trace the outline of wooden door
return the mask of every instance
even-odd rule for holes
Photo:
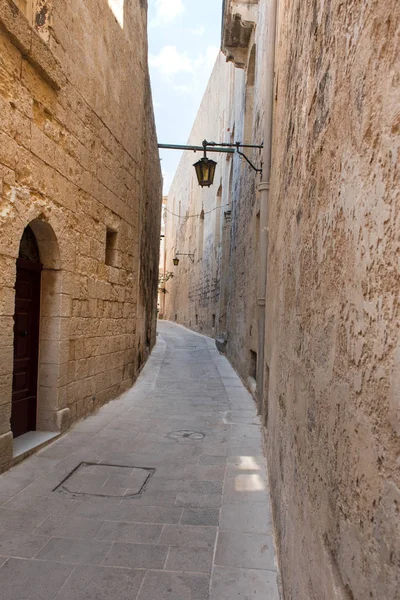
[[[36,428],[37,388],[38,368],[39,332],[40,308],[40,298],[41,264],[18,258],[17,263],[17,268],[14,325],[14,358],[12,404],[11,427],[14,437],[17,437]]]

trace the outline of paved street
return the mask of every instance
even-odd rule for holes
[[[278,595],[265,460],[262,455],[260,428],[253,401],[227,361],[216,350],[213,341],[170,323],[160,322],[157,346],[133,389],[92,416],[79,423],[66,435],[0,477],[0,595],[2,600],[232,600],[278,600]]]

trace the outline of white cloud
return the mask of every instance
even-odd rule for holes
[[[218,54],[220,49],[216,46],[208,46],[206,53],[204,55],[200,55],[193,63],[193,68],[198,69],[203,67],[208,70],[211,70],[214,66]]]
[[[202,37],[205,33],[205,28],[202,26],[197,27],[199,28],[193,28],[188,31],[193,35],[198,37]]]
[[[175,46],[164,46],[158,55],[149,55],[149,61],[150,67],[157,69],[168,79],[177,74],[183,72],[193,72],[193,65],[191,60],[186,53],[180,53]]]
[[[163,47],[158,55],[149,55],[149,61],[150,67],[157,70],[169,81],[176,75],[183,73],[195,73],[198,75],[200,71],[210,73],[215,63],[219,50],[218,46],[209,46],[204,54],[198,55],[197,58],[190,58],[186,52],[179,52],[176,47],[167,45]],[[176,86],[178,92],[178,88],[182,88],[185,86]],[[179,91],[188,91],[182,89]]]
[[[163,24],[172,22],[174,19],[185,11],[185,8],[182,0],[155,0],[155,4],[156,14],[155,18],[150,22],[150,27],[155,27],[159,26]]]

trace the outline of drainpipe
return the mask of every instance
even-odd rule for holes
[[[259,412],[265,422],[267,410],[264,398],[264,374],[266,307],[267,275],[268,243],[268,212],[271,168],[272,148],[273,120],[275,65],[275,53],[277,18],[277,10],[278,0],[268,0],[264,20],[269,25],[265,50],[265,69],[266,75],[264,84],[265,94],[264,148],[263,153],[263,165],[262,180],[258,188],[260,195],[260,217],[259,224],[260,228],[259,237],[260,249],[259,260],[258,313],[258,346],[257,369],[257,396]]]

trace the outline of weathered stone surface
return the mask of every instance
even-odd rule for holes
[[[25,227],[30,224],[36,238],[43,266],[40,341],[38,412],[37,426],[42,429],[65,431],[73,422],[86,416],[131,386],[155,342],[156,295],[161,192],[161,180],[148,75],[144,67],[147,48],[147,8],[136,2],[125,6],[123,28],[107,2],[91,3],[35,0],[17,3],[21,10],[10,0],[0,0],[0,182],[0,405],[11,404],[14,290],[19,244]],[[0,432],[9,430],[9,411],[4,407],[4,418],[0,424]],[[107,231],[116,232],[112,248],[107,250]]]
[[[123,483],[134,475],[133,464],[155,469],[154,478],[162,483],[173,473],[172,481],[186,485],[199,482],[223,484],[226,469],[242,484],[243,476],[266,477],[264,457],[253,456],[250,442],[243,448],[244,456],[206,456],[217,460],[218,466],[204,466],[202,452],[219,441],[236,437],[235,426],[226,426],[224,419],[225,411],[231,407],[231,392],[217,376],[218,369],[227,369],[228,361],[220,356],[210,339],[166,322],[161,324],[156,346],[135,385],[121,398],[101,408],[97,414],[73,426],[71,430],[50,445],[0,477],[0,557],[0,587],[2,600],[22,600],[24,588],[32,599],[91,600],[133,600],[137,595],[144,600],[207,600],[210,588],[213,600],[248,598],[278,600],[277,574],[269,535],[254,531],[251,516],[245,512],[246,505],[222,497],[223,522],[219,523],[219,509],[195,508],[199,494],[192,494],[187,508],[181,508],[177,493],[158,489],[156,493],[145,487],[140,498],[101,497],[64,493],[61,488],[74,482],[74,492],[89,481],[105,488]],[[193,439],[183,443],[165,439],[167,433],[178,428],[205,432],[204,441]],[[254,404],[250,394],[241,386],[243,407],[250,412]],[[142,454],[143,435],[152,440],[147,454]],[[264,503],[256,503],[268,514],[268,490],[264,489]],[[203,401],[213,390],[218,394],[212,402]],[[168,447],[174,448],[174,461],[165,453]],[[249,511],[259,517],[261,513],[250,503]],[[189,348],[178,356],[176,347]],[[193,387],[200,391],[193,399]]]
[[[399,440],[399,208],[399,12],[396,2],[318,2],[314,0],[279,1],[275,60],[265,49],[274,27],[265,17],[273,2],[259,0],[254,33],[238,31],[245,23],[226,14],[223,40],[229,57],[246,67],[237,73],[219,57],[188,142],[199,144],[204,137],[214,141],[262,141],[267,105],[274,103],[271,181],[264,182],[264,191],[269,189],[268,223],[257,223],[262,208],[255,173],[234,159],[231,179],[229,159],[219,154],[214,186],[201,191],[192,170],[193,154],[184,154],[167,203],[167,268],[176,276],[167,283],[166,318],[216,337],[226,334],[226,354],[249,389],[254,391],[259,332],[265,329],[257,314],[266,303],[264,389],[258,391],[268,428],[267,445],[270,461],[270,483],[279,548],[285,598],[351,599],[380,598],[396,599],[399,588],[400,541],[398,506],[400,483],[398,464]],[[261,235],[268,225],[267,289],[257,290]],[[218,186],[222,186],[222,207],[227,203],[228,247],[226,258]],[[194,263],[182,255],[178,268],[171,265],[175,251],[194,252]],[[240,12],[248,2],[226,1],[225,11]],[[275,72],[274,90],[266,86],[266,71],[272,62]],[[257,163],[257,152],[246,152]],[[241,408],[239,395],[234,409]]]

